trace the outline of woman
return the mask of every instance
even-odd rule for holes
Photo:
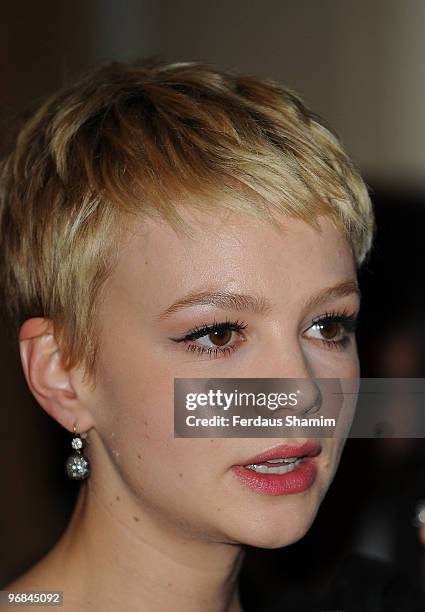
[[[81,461],[70,475],[84,477],[71,521],[54,548],[30,570],[6,587],[6,591],[63,590],[63,609],[126,610],[242,611],[237,582],[245,545],[267,548],[284,547],[305,535],[335,474],[343,445],[343,439],[175,438],[173,431],[173,378],[312,378],[358,378],[359,368],[354,332],[360,304],[356,273],[370,249],[374,224],[370,201],[364,183],[335,138],[295,95],[270,81],[224,73],[211,66],[193,63],[166,64],[158,61],[129,65],[115,64],[95,70],[49,99],[25,125],[2,169],[1,230],[1,270],[5,304],[17,331],[23,369],[29,388],[42,408],[71,433],[86,435],[84,446],[74,450],[90,461],[90,473]],[[289,460],[289,444],[297,462],[291,476],[301,472],[306,459],[313,465],[312,477],[301,486],[268,487],[269,481],[288,483],[288,474],[255,473],[262,486],[252,486],[248,477],[259,463]]]

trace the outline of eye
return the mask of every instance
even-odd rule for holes
[[[352,335],[354,334],[358,324],[358,319],[355,313],[351,314],[344,312],[330,312],[315,319],[310,327],[305,331],[313,331],[312,337],[318,340],[329,348],[334,349],[344,349],[350,343]]]
[[[247,327],[247,323],[236,321],[226,321],[222,322],[215,322],[209,325],[203,324],[187,333],[186,335],[180,338],[172,338],[172,340],[179,343],[183,342],[187,344],[187,350],[193,352],[200,354],[206,354],[212,357],[216,357],[230,355],[238,346],[238,342],[235,343],[235,337],[242,336],[242,342],[245,339],[240,332]]]

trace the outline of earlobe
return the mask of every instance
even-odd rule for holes
[[[74,424],[78,431],[86,431],[93,426],[89,413],[81,404],[81,400],[72,384],[70,372],[63,367],[60,351],[54,335],[52,322],[47,319],[38,317],[29,319],[22,325],[19,336],[21,361],[25,377],[30,390],[37,401],[51,417],[72,433]]]

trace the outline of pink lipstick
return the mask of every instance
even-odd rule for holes
[[[321,451],[321,445],[316,441],[308,441],[297,445],[280,445],[259,454],[249,459],[242,464],[233,466],[232,470],[236,477],[246,486],[260,493],[267,495],[285,495],[303,492],[312,486],[317,476],[317,467],[315,459]]]

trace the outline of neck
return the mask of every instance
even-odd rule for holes
[[[85,605],[89,602],[106,611],[124,608],[130,611],[142,609],[147,612],[157,612],[169,609],[191,612],[242,612],[238,591],[238,575],[243,557],[243,548],[238,545],[190,535],[181,527],[156,519],[154,513],[146,511],[109,463],[95,463],[105,468],[101,479],[94,473],[82,484],[75,509],[68,527],[50,555],[51,566],[59,569],[58,582],[65,598]]]

